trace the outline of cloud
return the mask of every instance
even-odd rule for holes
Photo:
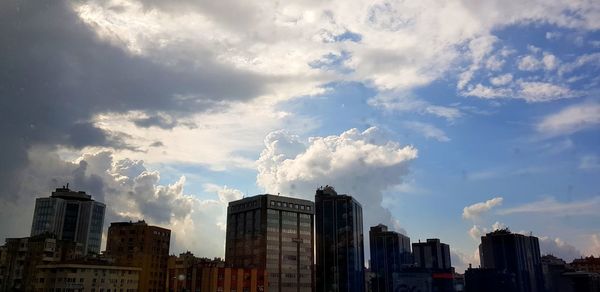
[[[518,66],[519,70],[526,71],[535,71],[540,69],[542,65],[542,63],[532,55],[528,55],[524,57],[522,57],[519,61]]]
[[[491,228],[483,227],[480,226],[475,224],[469,229],[468,233],[471,238],[477,242],[480,242],[480,238],[490,232],[492,232],[496,230],[508,228],[508,226],[503,223],[497,221],[493,224],[492,224]]]
[[[495,197],[484,202],[479,202],[463,208],[462,217],[466,219],[476,219],[493,208],[502,204],[504,198],[500,197]]]
[[[456,269],[457,272],[462,273],[471,265],[473,267],[477,267],[480,261],[479,258],[479,250],[475,249],[470,255],[463,252],[455,248],[451,247],[450,246],[450,250],[452,266]]]
[[[518,95],[528,102],[545,102],[560,99],[576,97],[581,94],[566,87],[559,85],[549,83],[545,82],[519,82],[520,88]]]
[[[590,237],[589,246],[587,250],[586,251],[587,254],[596,256],[596,257],[600,256],[600,234],[593,234],[588,237]]]
[[[580,161],[579,167],[580,169],[589,170],[600,169],[600,158],[597,157],[599,156],[593,155],[586,155],[582,157],[581,156]]]
[[[421,122],[413,121],[403,123],[404,127],[408,129],[416,132],[422,135],[428,139],[432,138],[440,142],[449,142],[450,139],[443,130],[440,129],[431,124]]]
[[[490,83],[496,86],[500,86],[509,84],[513,79],[513,78],[512,74],[506,73],[508,74],[505,74],[490,78]]]
[[[573,259],[580,258],[582,255],[581,251],[580,251],[572,245],[564,241],[560,238],[552,238],[545,236],[541,236],[543,237],[539,237],[540,249],[542,255],[546,254],[550,254],[560,258],[570,263]]]
[[[505,215],[509,215],[523,213],[525,214],[530,213],[544,214],[550,216],[599,216],[598,210],[600,210],[600,197],[597,196],[577,201],[563,202],[558,201],[554,198],[550,197],[537,201],[520,205],[515,207],[507,208],[499,210],[497,214]]]
[[[315,191],[320,186],[333,185],[339,193],[346,193],[357,199],[362,205],[365,228],[383,223],[397,230],[401,227],[390,211],[382,207],[383,191],[403,183],[403,178],[408,174],[410,162],[417,158],[417,149],[411,146],[402,146],[396,142],[388,140],[380,130],[373,127],[361,132],[356,129],[351,129],[338,135],[323,137],[312,137],[306,143],[296,136],[284,131],[271,132],[265,139],[265,148],[257,161],[258,169],[257,184],[269,193],[274,193],[313,200]]]
[[[472,96],[487,99],[504,98],[512,96],[514,92],[508,88],[494,88],[486,86],[481,84],[478,84],[473,87],[471,85],[467,90],[462,92],[462,94],[468,96]]]
[[[158,225],[172,230],[172,253],[189,250],[200,255],[212,257],[225,255],[223,248],[225,237],[226,207],[229,201],[241,198],[241,192],[235,189],[208,184],[205,188],[206,197],[213,194],[214,198],[202,200],[191,194],[187,194],[184,189],[186,181],[184,176],[169,184],[161,184],[160,172],[147,169],[143,161],[127,159],[115,160],[112,152],[108,151],[86,154],[73,161],[63,161],[56,153],[46,148],[35,147],[28,152],[32,163],[25,169],[23,175],[30,179],[29,183],[23,186],[17,195],[18,199],[13,201],[1,200],[0,205],[4,210],[0,215],[0,228],[5,236],[26,236],[31,223],[35,197],[47,197],[54,188],[70,182],[71,189],[85,191],[98,201],[105,203],[107,207],[104,232],[112,221],[146,220],[149,224]],[[207,238],[206,234],[214,235]]]
[[[600,104],[593,102],[585,102],[566,107],[558,112],[545,116],[536,126],[537,131],[547,136],[555,136],[571,134],[600,125]]]
[[[447,106],[434,105],[426,101],[405,95],[393,94],[380,94],[368,100],[368,105],[390,111],[403,112],[416,112],[422,114],[427,114],[443,118],[449,121],[453,121],[463,116],[463,114],[461,110],[455,107]]]

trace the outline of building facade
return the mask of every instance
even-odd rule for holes
[[[81,261],[83,262],[69,262],[43,265],[37,266],[37,272],[34,286],[36,292],[72,291],[109,292],[113,291],[134,292],[138,291],[140,268],[116,266],[101,262],[94,263]]]
[[[67,240],[82,243],[85,253],[99,254],[100,250],[101,241],[105,211],[105,204],[94,201],[91,196],[82,191],[73,191],[69,189],[67,184],[67,187],[58,188],[52,193],[50,197],[42,198],[37,198],[36,201],[31,230],[31,236],[47,233],[55,234],[59,240]]]
[[[370,228],[369,234],[370,246],[370,270],[373,275],[370,281],[371,287],[371,291],[376,292],[393,292],[393,278],[397,277],[402,268],[412,264],[412,259],[410,247],[410,238],[397,232],[389,231],[385,225],[380,224]]]
[[[412,245],[414,261],[416,267],[435,270],[448,270],[452,269],[449,245],[444,243],[441,243],[439,239],[427,239],[426,242],[413,243]]]
[[[167,287],[167,291],[172,292],[180,291],[219,292],[261,292],[268,291],[267,275],[265,269],[249,268],[235,268],[227,267],[223,261],[219,259],[210,260],[210,259],[194,257],[191,253],[187,252],[177,257],[173,256],[169,257]]]
[[[228,266],[239,268],[254,268],[267,270],[268,278],[268,290],[272,292],[310,292],[313,288],[313,242],[314,234],[313,229],[314,203],[307,200],[264,194],[230,202],[227,211],[227,226],[225,260]]]
[[[165,291],[166,287],[167,267],[169,255],[170,238],[171,230],[155,226],[148,225],[143,221],[137,222],[121,222],[111,223],[108,231],[106,251],[106,256],[113,259],[116,265],[141,268],[139,279],[139,289],[144,292],[153,291]]]
[[[485,269],[494,269],[514,274],[516,278],[517,291],[522,292],[535,292],[540,291],[544,288],[542,272],[539,242],[537,237],[511,233],[508,229],[501,229],[487,234],[481,237],[482,242],[479,247],[481,267]]]
[[[0,291],[33,291],[34,287],[36,271],[36,266],[41,265],[55,263],[65,260],[79,258],[83,256],[83,248],[80,244],[70,241],[57,240],[55,234],[43,234],[32,237],[18,238],[7,238],[5,244],[2,248],[2,252],[0,256]]]
[[[363,291],[365,286],[364,265],[364,253],[362,207],[358,202],[348,195],[338,195],[331,185],[317,190],[315,198],[316,252],[316,292],[338,292]]]
[[[578,259],[574,259],[571,265],[576,271],[582,271],[600,274],[600,257],[594,257],[593,255],[588,257]]]

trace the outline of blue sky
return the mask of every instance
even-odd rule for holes
[[[599,214],[600,136],[600,8],[596,3],[564,1],[509,3],[502,1],[350,1],[318,3],[241,3],[229,0],[222,6],[183,0],[166,5],[142,0],[83,1],[79,2],[59,1],[51,6],[5,4],[4,27],[14,27],[7,41],[23,47],[6,47],[2,54],[14,57],[0,65],[10,78],[3,94],[4,161],[0,179],[10,186],[0,198],[5,218],[20,217],[24,226],[0,224],[0,231],[8,236],[25,236],[31,213],[11,210],[31,210],[33,199],[66,181],[108,203],[107,221],[142,219],[174,230],[173,252],[189,250],[206,257],[223,254],[225,208],[229,201],[264,192],[311,198],[317,186],[328,184],[357,197],[363,204],[367,224],[384,223],[416,240],[437,237],[452,246],[454,265],[460,269],[479,260],[475,254],[480,235],[502,226],[541,237],[542,253],[553,253],[567,259],[600,252]]]

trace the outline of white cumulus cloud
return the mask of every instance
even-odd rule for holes
[[[339,193],[346,193],[354,197],[362,204],[365,228],[381,223],[398,228],[398,222],[386,208],[382,208],[383,190],[402,184],[404,176],[408,173],[410,162],[417,158],[417,149],[411,146],[402,146],[396,142],[388,140],[384,134],[376,128],[370,128],[362,132],[356,129],[351,129],[341,134],[324,137],[313,137],[306,141],[301,141],[300,138],[284,131],[277,131],[270,134],[265,138],[265,147],[257,163],[258,167],[257,183],[268,193],[276,193],[313,200],[316,189],[320,186],[333,185]]]
[[[493,207],[501,205],[503,201],[503,197],[495,197],[486,201],[473,204],[464,208],[463,210],[462,217],[466,219],[475,219],[492,209]]]

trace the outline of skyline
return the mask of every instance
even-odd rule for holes
[[[116,0],[73,2],[6,1],[0,4],[0,83],[1,156],[0,233],[7,237],[26,236],[31,226],[34,200],[67,183],[107,205],[106,222],[141,219],[173,230],[173,253],[189,250],[200,256],[224,256],[226,205],[231,201],[263,192],[310,199],[319,186],[329,185],[356,198],[364,207],[365,230],[380,223],[409,236],[413,242],[437,237],[450,245],[453,265],[460,271],[469,263],[476,265],[479,236],[502,226],[539,237],[542,253],[552,253],[568,261],[583,255],[600,255],[600,233],[594,223],[599,219],[600,127],[599,69],[600,65],[600,6],[592,2],[549,1],[508,4],[501,1],[404,3],[400,1],[303,3],[204,3],[182,0],[166,5],[152,1]],[[200,234],[219,234],[207,239]]]

